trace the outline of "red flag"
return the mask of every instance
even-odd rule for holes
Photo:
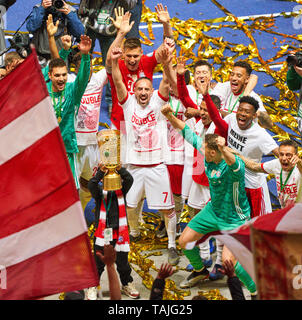
[[[253,250],[252,249],[250,231],[252,225],[254,229],[271,232],[283,232],[289,234],[289,233],[302,234],[302,203],[296,203],[295,205],[261,216],[255,217],[240,227],[227,231],[217,231],[209,233],[200,239],[196,244],[200,243],[213,236],[219,240],[227,246],[256,283],[256,274],[254,264]]]
[[[87,233],[87,227],[66,154],[62,138],[36,54],[34,49],[31,55],[11,73],[0,82],[0,173],[1,180],[0,189],[0,299],[34,299],[56,293],[77,290],[98,285],[98,276]]]

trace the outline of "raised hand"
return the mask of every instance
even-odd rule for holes
[[[184,57],[182,56],[181,56],[177,58],[177,63],[176,70],[178,74],[183,75],[186,71],[186,61]]]
[[[203,82],[199,81],[195,81],[197,82],[195,83],[198,90],[203,96],[207,94],[208,94],[210,87],[210,85],[211,79],[207,77],[204,77],[203,80]]]
[[[65,35],[60,38],[62,42],[63,48],[68,51],[70,48],[72,44],[71,37],[70,35]]]
[[[122,17],[120,21],[119,32],[122,32],[123,34],[127,34],[131,29],[134,23],[134,21],[133,20],[130,24],[131,13],[130,12],[126,12]]]
[[[119,47],[114,47],[113,49],[112,47],[111,53],[111,57],[112,61],[115,60],[117,60],[122,57],[123,53],[121,48]]]
[[[90,36],[85,35],[81,35],[81,40],[79,44],[78,43],[78,48],[82,54],[88,54],[91,48],[92,42],[90,38],[88,37]]]
[[[164,65],[168,65],[172,59],[173,57],[170,53],[168,48],[163,46],[157,50],[157,56],[158,62],[163,64]]]
[[[219,149],[220,150],[222,150],[225,146],[225,138],[221,136],[218,136],[218,138],[216,138],[216,142]]]
[[[111,16],[110,19],[115,27],[116,27],[117,30],[119,30],[123,19],[124,13],[124,8],[122,7],[118,7],[114,9],[115,17],[115,21]]]
[[[170,54],[172,54],[175,49],[175,41],[173,39],[169,38],[165,38],[164,41],[164,47],[166,47],[169,51]]]
[[[174,271],[172,265],[171,265],[168,263],[163,263],[160,268],[158,272],[157,277],[159,279],[165,279],[173,274]]]
[[[170,16],[166,5],[164,8],[162,4],[157,4],[157,6],[155,6],[155,10],[157,14],[157,19],[158,17],[159,22],[164,23],[169,23],[170,19]]]
[[[60,21],[58,20],[57,20],[55,25],[53,22],[53,16],[50,14],[49,13],[46,23],[48,36],[51,37],[53,37],[57,32]]]
[[[101,251],[96,251],[96,255],[103,261],[105,265],[111,265],[115,263],[116,257],[116,252],[112,245],[104,245],[104,252],[102,255]]]
[[[162,108],[161,111],[164,116],[168,116],[166,115],[173,113],[173,110],[169,104],[165,104]]]

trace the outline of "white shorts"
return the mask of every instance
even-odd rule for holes
[[[209,187],[205,186],[203,186],[193,181],[191,187],[188,199],[188,205],[193,208],[196,209],[203,209],[208,201],[210,200],[210,191]]]
[[[147,202],[148,208],[154,210],[166,210],[174,208],[174,201],[173,196],[170,185],[170,181],[168,171],[166,165],[162,164],[152,167],[143,167],[131,165],[128,166],[127,169],[132,175],[134,180],[133,184],[131,188],[128,192],[126,196],[127,206],[132,207],[136,207],[145,194]]]
[[[99,161],[100,161],[100,155],[98,145],[88,145],[86,146],[78,146],[79,152],[78,154],[77,152],[77,175],[79,179],[81,175],[83,179],[90,180],[95,174],[97,170]]]
[[[192,185],[193,179],[192,180],[193,167],[191,162],[188,163],[185,161],[182,178],[182,197],[184,200],[188,199],[190,191]]]

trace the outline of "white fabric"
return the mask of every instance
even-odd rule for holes
[[[279,159],[275,159],[261,164],[266,172],[275,175],[277,188],[278,196],[279,201],[282,208],[291,204],[295,203],[301,183],[301,174],[299,170],[296,165],[281,193],[281,184],[280,177],[282,168]],[[282,183],[284,184],[288,176],[289,172],[282,170]]]
[[[228,123],[228,146],[237,151],[244,156],[257,162],[261,162],[262,156],[268,154],[278,146],[274,140],[267,131],[255,123],[247,130],[241,130],[238,126],[236,118],[236,114],[232,113],[223,119]],[[247,188],[255,189],[260,188],[261,184],[261,174],[253,172],[246,168],[245,181]]]
[[[100,161],[100,154],[99,149],[97,144],[93,144],[95,145],[79,146],[78,147],[79,151],[77,154],[77,167],[76,165],[78,179],[81,175],[85,180],[90,180],[95,174],[97,170],[99,161]]]
[[[76,130],[77,141],[78,145],[83,146],[91,144],[97,144],[96,134],[98,130],[99,124],[100,109],[101,105],[102,93],[104,87],[107,82],[107,76],[106,71],[107,70],[103,69],[96,73],[93,73],[84,93],[82,97],[77,117]]]
[[[143,165],[158,164],[167,160],[167,152],[168,148],[167,141],[167,122],[161,111],[162,106],[168,102],[159,97],[158,90],[155,90],[151,98],[148,106],[143,107],[138,104],[135,96],[128,94],[126,100],[122,105],[124,112],[126,135],[126,140],[121,140],[126,142],[122,153],[125,152],[125,163]]]
[[[200,185],[198,184],[194,181],[192,181],[192,183],[188,199],[188,205],[193,208],[195,209],[199,209],[200,210],[204,208],[206,204],[210,199],[210,192],[209,187]]]
[[[167,119],[167,129],[168,153],[169,151],[168,161],[166,161],[166,164],[176,164],[183,165],[184,163],[184,149],[185,151],[184,143],[184,139],[182,135],[176,130],[173,127],[169,121]],[[175,113],[177,109],[177,115],[176,116],[176,117],[181,120],[185,122],[186,118],[184,114],[186,110],[182,103],[181,104],[180,100],[172,96],[170,101],[169,102],[170,105]],[[178,111],[177,108],[178,106],[179,106]]]
[[[174,202],[173,195],[171,190],[169,176],[167,168],[165,164],[160,164],[160,165],[149,167],[142,167],[131,165],[130,164],[127,168],[134,180],[133,184],[126,196],[127,206],[132,207],[136,207],[145,194],[149,210],[150,209],[158,209],[156,210],[165,209],[170,209],[174,207]]]

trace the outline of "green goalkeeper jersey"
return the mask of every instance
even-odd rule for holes
[[[235,156],[236,162],[230,166],[223,160],[217,164],[213,162],[207,162],[205,159],[205,170],[209,183],[211,200],[210,204],[214,212],[219,219],[223,220],[227,223],[233,223],[239,220],[246,220],[250,218],[250,208],[245,189],[245,166],[243,161],[237,156]],[[202,138],[197,135],[186,125],[184,129],[181,132],[184,138],[200,152],[201,152]]]

